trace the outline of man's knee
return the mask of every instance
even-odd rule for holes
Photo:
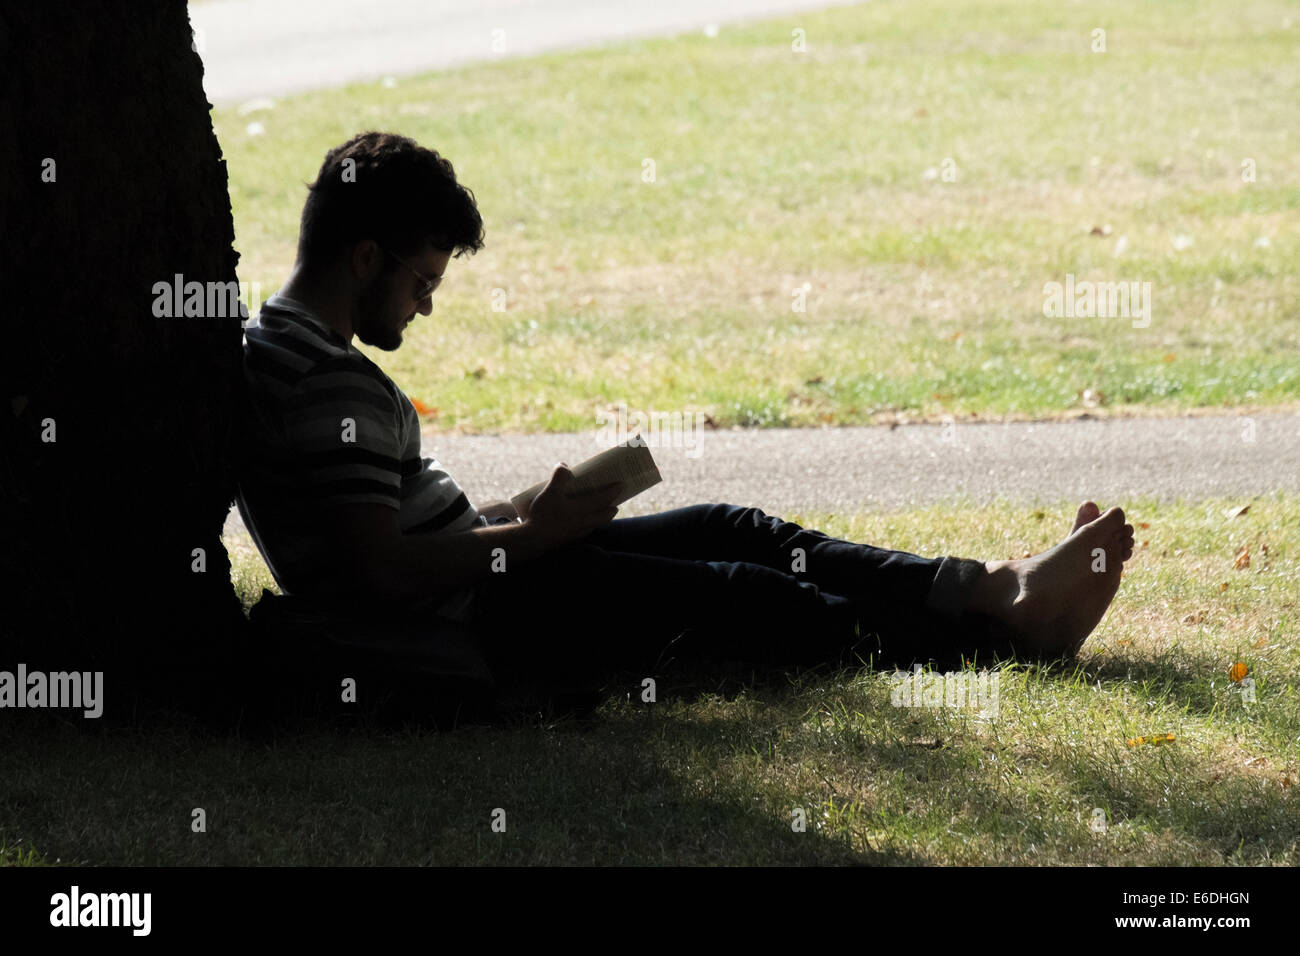
[[[703,506],[705,522],[735,525],[749,521],[755,523],[770,516],[758,508],[751,506],[743,506],[731,503],[716,503]]]

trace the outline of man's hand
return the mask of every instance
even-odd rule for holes
[[[576,494],[569,490],[575,478],[565,463],[559,463],[548,483],[532,502],[524,521],[549,543],[558,545],[579,538],[604,525],[614,518],[618,510],[613,504],[619,493],[621,482],[612,482],[586,493]]]

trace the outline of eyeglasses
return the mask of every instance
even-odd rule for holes
[[[430,297],[441,281],[442,275],[431,278],[425,276],[410,265],[407,261],[381,246],[381,249],[412,272],[423,284],[417,291],[415,298],[417,302]]]

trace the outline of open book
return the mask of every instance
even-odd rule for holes
[[[616,507],[663,480],[648,447],[637,433],[625,443],[606,450],[570,468],[575,480],[571,486],[571,494],[581,494],[615,481],[622,483],[618,496],[613,503]],[[526,517],[532,502],[549,482],[549,478],[510,498],[521,517]]]

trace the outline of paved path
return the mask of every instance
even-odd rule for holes
[[[191,24],[198,31],[205,68],[204,86],[209,100],[220,105],[367,80],[401,76],[496,59],[595,46],[636,37],[667,35],[806,10],[845,5],[845,0],[403,0],[210,0],[189,5]],[[494,50],[494,37],[504,38],[504,50]]]
[[[997,498],[1028,504],[1095,499],[1103,508],[1148,495],[1163,500],[1224,495],[1243,499],[1276,490],[1300,491],[1300,413],[1251,416],[1103,420],[1050,423],[971,424],[699,432],[695,458],[682,445],[651,448],[664,482],[624,504],[619,516],[642,514],[699,502],[723,502],[757,506],[768,512],[886,510],[945,502],[981,502]],[[586,434],[459,436],[426,433],[423,447],[445,465],[475,504],[509,497],[545,477],[560,459],[573,466],[615,441],[597,442],[594,431]],[[226,531],[243,529],[234,508]]]

